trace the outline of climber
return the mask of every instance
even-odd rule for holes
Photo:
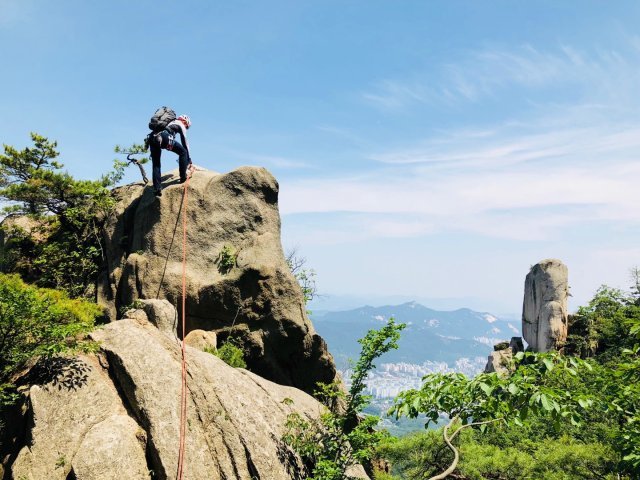
[[[152,172],[154,192],[156,196],[162,196],[161,173],[161,149],[171,150],[178,155],[180,182],[184,183],[191,174],[193,169],[192,162],[190,157],[188,143],[186,137],[186,130],[190,128],[191,124],[190,118],[186,115],[181,115],[172,121],[161,131],[157,133],[151,132],[148,137],[148,141],[151,155],[153,172]],[[177,142],[175,138],[176,134],[180,134],[180,142]]]

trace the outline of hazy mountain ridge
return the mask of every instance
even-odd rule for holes
[[[467,308],[445,311],[432,309],[416,302],[407,302],[402,304],[377,307],[367,306],[345,311],[312,312],[312,318],[315,328],[325,340],[347,385],[349,385],[351,374],[349,360],[357,359],[361,348],[357,341],[365,335],[368,330],[381,327],[391,316],[399,323],[406,323],[407,327],[402,332],[398,349],[382,356],[367,379],[367,393],[373,396],[373,400],[367,412],[383,416],[391,405],[391,399],[404,390],[420,387],[423,375],[435,372],[461,372],[472,376],[483,370],[494,343],[520,335],[520,324],[511,318],[504,319],[490,313],[475,311]],[[396,435],[422,429],[425,421],[404,419],[400,421],[385,417],[384,426]]]
[[[407,324],[400,340],[398,349],[388,353],[380,360],[385,363],[402,363],[421,365],[425,363],[445,363],[452,367],[462,358],[486,357],[496,342],[509,339],[513,336],[520,335],[519,325],[512,320],[504,320],[488,312],[479,312],[466,308],[449,311],[440,311],[429,308],[416,302],[408,302],[403,304],[377,307],[366,306],[348,311],[324,312],[312,314],[313,322],[318,332],[327,342],[329,350],[335,357],[340,369],[346,369],[348,365],[347,358],[356,359],[360,349],[357,341],[370,329],[379,327],[391,316],[398,322]]]

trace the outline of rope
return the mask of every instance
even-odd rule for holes
[[[180,422],[180,438],[178,459],[177,480],[183,480],[186,428],[187,398],[187,376],[186,351],[184,337],[185,339],[186,330],[185,326],[186,322],[186,251],[187,229],[187,209],[188,187],[191,176],[190,172],[184,184],[183,197],[182,221],[183,227],[182,270],[182,345],[181,349],[182,373],[181,401]]]

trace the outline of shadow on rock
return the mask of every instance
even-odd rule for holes
[[[31,369],[23,381],[30,385],[40,385],[52,387],[56,387],[60,390],[65,389],[69,391],[74,391],[87,384],[88,378],[88,373],[91,367],[80,359],[60,356],[41,358]]]

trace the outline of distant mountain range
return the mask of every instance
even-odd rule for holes
[[[325,340],[348,387],[351,374],[349,359],[356,360],[361,349],[357,340],[365,335],[368,330],[381,327],[391,316],[399,323],[404,323],[408,326],[402,331],[398,349],[384,354],[379,360],[367,380],[367,393],[373,396],[372,402],[366,412],[384,417],[392,403],[392,399],[402,391],[421,387],[422,377],[430,373],[457,371],[473,376],[483,369],[494,344],[520,335],[520,323],[512,318],[504,319],[486,312],[479,312],[466,308],[450,311],[441,311],[428,308],[416,302],[409,302],[398,305],[374,307],[367,306],[345,311],[315,311],[311,316],[316,330]],[[417,420],[384,418],[383,426],[396,435],[424,429],[424,420]]]
[[[505,320],[486,312],[478,312],[466,308],[450,311],[433,310],[415,302],[408,302],[400,305],[375,307],[367,306],[346,311],[316,312],[312,313],[312,320],[317,331],[326,341],[330,351],[334,356],[340,370],[347,369],[347,359],[356,359],[360,350],[357,340],[365,335],[368,330],[381,327],[391,316],[399,323],[407,324],[399,343],[399,349],[386,354],[381,358],[380,363],[404,363],[420,365],[426,362],[444,362],[452,366],[462,358],[487,357],[494,344],[502,340],[508,340],[513,336],[520,336],[520,324],[512,319]]]

